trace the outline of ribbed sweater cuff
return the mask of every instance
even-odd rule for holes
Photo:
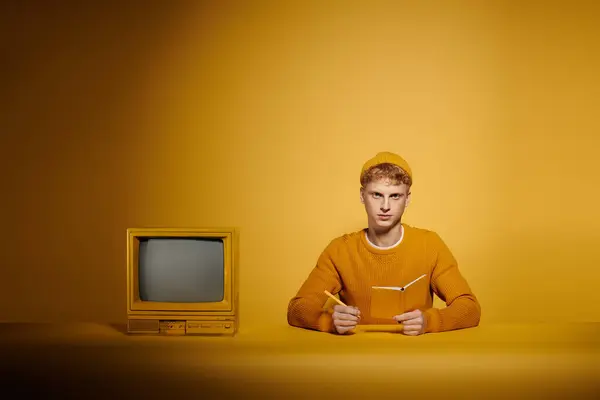
[[[333,324],[333,320],[332,315],[328,312],[324,311],[326,312],[322,312],[318,320],[318,330],[324,332],[334,333],[336,332]]]
[[[440,310],[435,308],[430,308],[423,313],[426,319],[426,326],[425,333],[433,333],[441,331],[442,322],[441,317]]]

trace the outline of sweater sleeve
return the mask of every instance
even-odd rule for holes
[[[332,259],[331,253],[333,241],[322,253],[319,257],[315,266],[295,296],[289,301],[287,315],[288,323],[292,326],[326,332],[334,333],[335,329],[333,325],[332,315],[323,308],[329,297],[323,292],[326,290],[335,295],[341,290],[341,279]]]
[[[427,246],[434,251],[434,264],[431,281],[432,289],[439,298],[446,303],[446,307],[441,309],[431,308],[425,311],[425,318],[427,319],[426,332],[439,332],[474,327],[479,324],[481,311],[479,302],[459,270],[457,262],[448,247],[436,233],[432,233],[433,237],[432,243]]]

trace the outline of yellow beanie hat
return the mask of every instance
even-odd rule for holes
[[[412,180],[413,178],[411,169],[407,162],[400,156],[396,154],[389,152],[380,152],[365,163],[362,168],[360,176],[362,178],[363,175],[367,170],[376,165],[384,163],[388,163],[396,165],[404,170]]]

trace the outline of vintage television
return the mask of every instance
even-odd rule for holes
[[[127,300],[128,334],[187,335],[234,335],[238,329],[238,232],[236,228],[194,228],[190,229],[170,228],[129,228],[127,232]]]

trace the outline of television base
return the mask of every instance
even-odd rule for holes
[[[217,319],[195,320],[171,320],[149,319],[130,319],[128,321],[127,333],[132,334],[147,334],[171,336],[198,335],[234,335],[236,332],[236,324],[234,319]]]

